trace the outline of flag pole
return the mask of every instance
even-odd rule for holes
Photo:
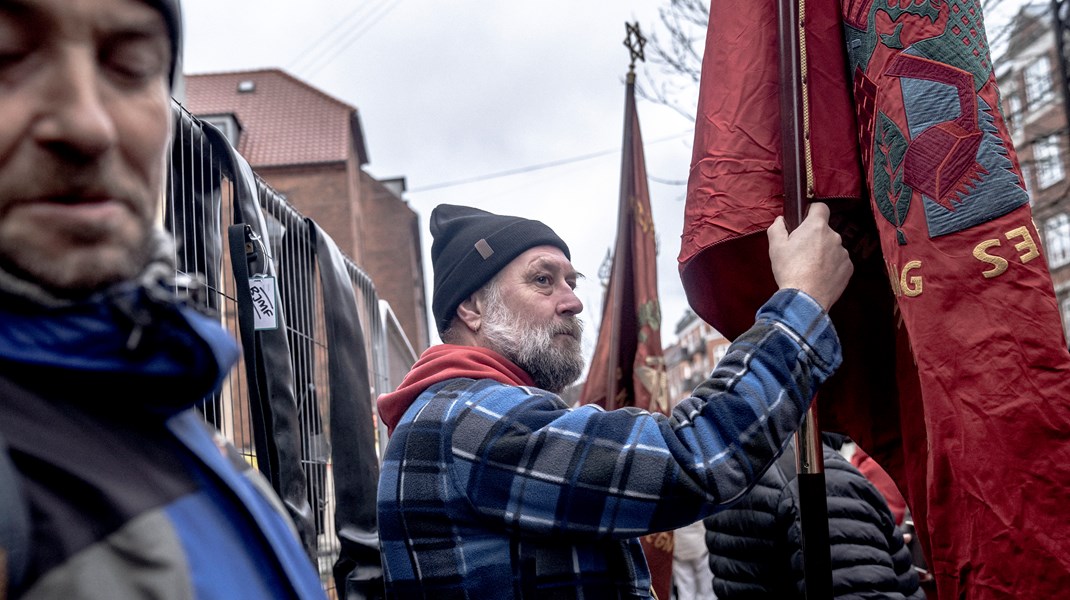
[[[805,39],[802,29],[805,18],[805,0],[778,0],[779,58],[782,165],[784,185],[784,220],[789,233],[798,226],[804,215],[804,202],[813,195],[807,164],[809,141],[806,106]],[[809,408],[795,437],[799,492],[799,509],[801,525],[805,598],[809,600],[832,600],[832,585],[827,500],[822,447],[815,400]]]
[[[626,250],[629,201],[633,187],[627,166],[632,163],[632,131],[628,125],[630,102],[634,102],[634,85],[635,77],[634,68],[636,51],[632,50],[632,61],[627,74],[625,119],[622,149],[622,164],[617,229],[611,265],[610,288],[607,293],[607,299],[616,302],[605,302],[604,310],[611,310],[613,327],[610,338],[605,410],[612,410],[619,408],[617,400],[621,387],[618,372],[620,356],[620,332],[617,327],[621,322],[622,301]],[[633,39],[631,25],[626,23],[629,33],[625,46]],[[637,28],[634,33],[638,35]]]
[[[627,167],[632,161],[632,132],[629,122],[631,115],[627,110],[634,110],[635,63],[637,59],[645,61],[644,47],[647,39],[640,33],[638,21],[633,24],[625,22],[627,36],[623,43],[629,49],[630,61],[626,84],[626,109],[622,150],[622,158],[621,181],[616,241],[611,265],[610,288],[607,292],[607,298],[618,300],[611,305],[605,302],[604,310],[613,311],[613,323],[620,323],[620,299],[623,293],[623,274],[627,219],[630,197],[634,192]],[[606,390],[606,410],[618,409],[617,398],[620,389],[617,370],[619,358],[619,333],[615,327],[611,333]]]

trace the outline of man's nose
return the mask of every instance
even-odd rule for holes
[[[108,107],[104,82],[96,64],[96,59],[88,49],[59,51],[59,56],[45,68],[41,116],[36,125],[34,134],[39,143],[61,152],[89,158],[100,155],[116,142],[117,135],[115,123]]]
[[[563,297],[558,305],[558,313],[564,315],[575,315],[581,313],[583,309],[582,301],[577,296],[572,288],[566,286]]]

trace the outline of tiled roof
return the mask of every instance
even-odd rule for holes
[[[198,117],[233,114],[241,126],[238,150],[254,168],[346,161],[352,137],[359,165],[367,162],[358,113],[355,108],[313,87],[278,69],[186,75],[186,108]],[[238,91],[250,87],[247,82],[253,82],[251,91]]]

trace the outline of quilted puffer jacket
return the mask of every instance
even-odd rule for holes
[[[719,600],[787,600],[804,598],[804,589],[798,502],[798,486],[793,445],[788,448],[760,479],[751,492],[729,508],[705,519],[709,563],[714,576],[714,589]],[[842,456],[826,444],[824,448],[825,473],[828,502],[833,590],[836,600],[923,600],[925,596],[912,565],[911,556],[883,498],[874,486]]]

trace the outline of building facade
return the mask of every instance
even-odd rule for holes
[[[1070,135],[1068,128],[1065,87],[1050,3],[1045,1],[1024,6],[1010,24],[1006,51],[994,61],[1004,117],[1020,162],[1023,178],[1029,195],[1035,224],[1041,235],[1064,325],[1064,331],[1070,339],[1070,186],[1068,154]]]
[[[403,198],[405,179],[377,180],[363,169],[370,162],[358,110],[278,69],[259,70],[185,76],[185,106],[192,114],[222,130],[259,175],[303,214],[315,221],[374,282],[380,298],[387,301],[416,353],[422,352],[430,343],[418,216]]]
[[[669,389],[670,405],[674,406],[682,400],[690,396],[694,389],[709,376],[715,366],[726,353],[730,342],[710,325],[688,309],[675,328],[676,342],[664,349]]]

